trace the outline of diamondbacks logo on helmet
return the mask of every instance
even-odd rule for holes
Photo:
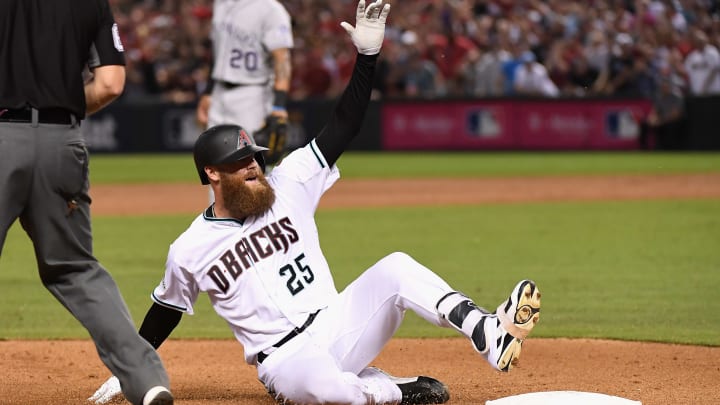
[[[238,135],[238,140],[237,149],[241,149],[248,146],[252,145],[252,141],[247,133],[244,129],[240,129]]]

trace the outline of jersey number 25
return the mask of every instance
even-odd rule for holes
[[[308,265],[301,263],[305,256],[304,254],[301,254],[294,259],[295,265],[291,264],[287,264],[279,269],[279,274],[284,277],[289,274],[289,277],[286,284],[288,289],[293,296],[295,295],[304,289],[306,284],[311,284],[314,280],[314,274]]]

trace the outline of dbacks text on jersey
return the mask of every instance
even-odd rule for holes
[[[299,241],[299,236],[288,216],[269,224],[236,242],[233,249],[228,249],[219,257],[207,272],[208,276],[212,279],[220,290],[225,293],[229,290],[230,282],[226,274],[235,280],[254,263],[267,258],[277,252],[287,253],[290,245]]]

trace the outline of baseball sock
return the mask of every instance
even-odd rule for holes
[[[469,298],[463,294],[458,292],[451,292],[439,300],[436,307],[441,318],[448,322],[453,327],[471,339],[477,350],[482,353],[486,351],[487,347],[485,340],[484,328],[485,322],[492,314],[484,308],[478,306]],[[489,322],[497,322],[493,318]]]

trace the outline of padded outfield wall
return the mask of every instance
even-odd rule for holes
[[[500,99],[426,100],[389,100],[371,103],[360,135],[350,147],[354,150],[630,150],[639,148],[640,121],[650,108],[650,101],[641,99]],[[173,152],[190,150],[200,130],[195,120],[195,106],[148,102],[132,103],[122,99],[83,122],[82,126],[91,151],[113,153],[136,152]],[[683,148],[689,150],[720,150],[720,96],[686,99],[686,119],[683,131]],[[335,100],[309,100],[289,104],[291,142],[301,144],[319,132],[333,108]]]

